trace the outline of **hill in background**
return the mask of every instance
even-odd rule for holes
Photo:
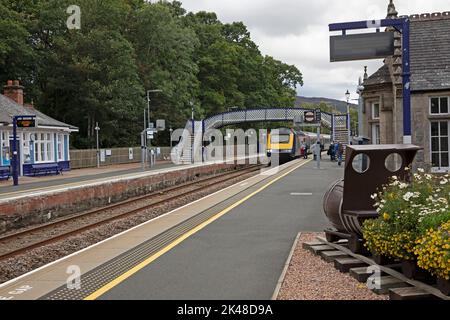
[[[297,96],[295,104],[296,107],[300,107],[305,104],[317,104],[324,103],[329,105],[335,108],[340,112],[342,113],[346,113],[347,103],[344,101],[337,100],[333,99],[317,97],[305,97]],[[351,108],[357,109],[359,105],[353,104],[351,102],[350,107]]]

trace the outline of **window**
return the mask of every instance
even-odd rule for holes
[[[3,161],[9,161],[10,159],[9,139],[9,132],[5,131],[2,131],[1,134],[1,141],[2,139],[1,147],[2,157]]]
[[[375,124],[373,125],[372,126],[372,144],[377,144],[377,145],[381,143],[380,138],[380,126],[379,124]]]
[[[431,156],[432,166],[435,170],[440,171],[445,171],[450,168],[449,157],[449,152],[450,148],[449,141],[449,121],[435,121],[431,123]]]
[[[434,97],[430,99],[430,114],[432,115],[436,115],[449,114],[449,97]]]
[[[22,135],[22,146],[23,162],[26,164],[31,162],[30,145],[30,134],[24,132]]]
[[[378,103],[373,103],[372,106],[372,119],[379,119],[380,115],[380,104]]]
[[[42,133],[40,134],[36,134],[36,140],[34,141],[35,153],[35,162],[50,162],[54,161],[53,158],[53,152],[54,154],[53,147],[52,134],[46,134]]]
[[[63,139],[64,139],[62,134],[59,134],[57,137],[58,140],[57,141],[58,159],[58,161],[62,161],[64,156],[63,151]]]
[[[280,144],[289,143],[290,139],[290,135],[275,135],[271,136],[271,143],[276,144]]]

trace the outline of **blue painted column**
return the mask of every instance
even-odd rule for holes
[[[410,20],[406,18],[403,23],[402,34],[403,63],[402,61],[403,73],[402,75],[403,79],[403,121],[404,131],[403,144],[412,144],[411,114],[411,84],[410,79],[411,75],[410,70]]]
[[[18,143],[17,136],[17,117],[13,117],[13,125],[12,154],[12,163],[11,161],[12,166],[12,170],[13,182],[14,186],[18,186],[19,183],[18,178],[19,173],[18,170],[18,158],[17,141]]]

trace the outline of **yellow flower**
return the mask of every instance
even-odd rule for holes
[[[383,215],[383,219],[386,221],[388,221],[390,219],[390,215],[389,214],[385,212]]]

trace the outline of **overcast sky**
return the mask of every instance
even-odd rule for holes
[[[390,0],[180,0],[188,11],[212,11],[217,13],[220,20],[224,22],[243,21],[249,29],[253,39],[259,47],[263,54],[267,54],[287,63],[296,65],[304,75],[304,86],[298,89],[300,95],[311,97],[326,97],[345,100],[344,95],[348,88],[356,99],[356,86],[359,78],[363,73],[363,66],[368,65],[370,74],[374,72],[383,64],[381,60],[329,63],[329,39],[328,24],[336,22],[342,22],[385,18],[387,13],[387,6]],[[400,15],[422,13],[450,11],[450,0],[393,0]]]

